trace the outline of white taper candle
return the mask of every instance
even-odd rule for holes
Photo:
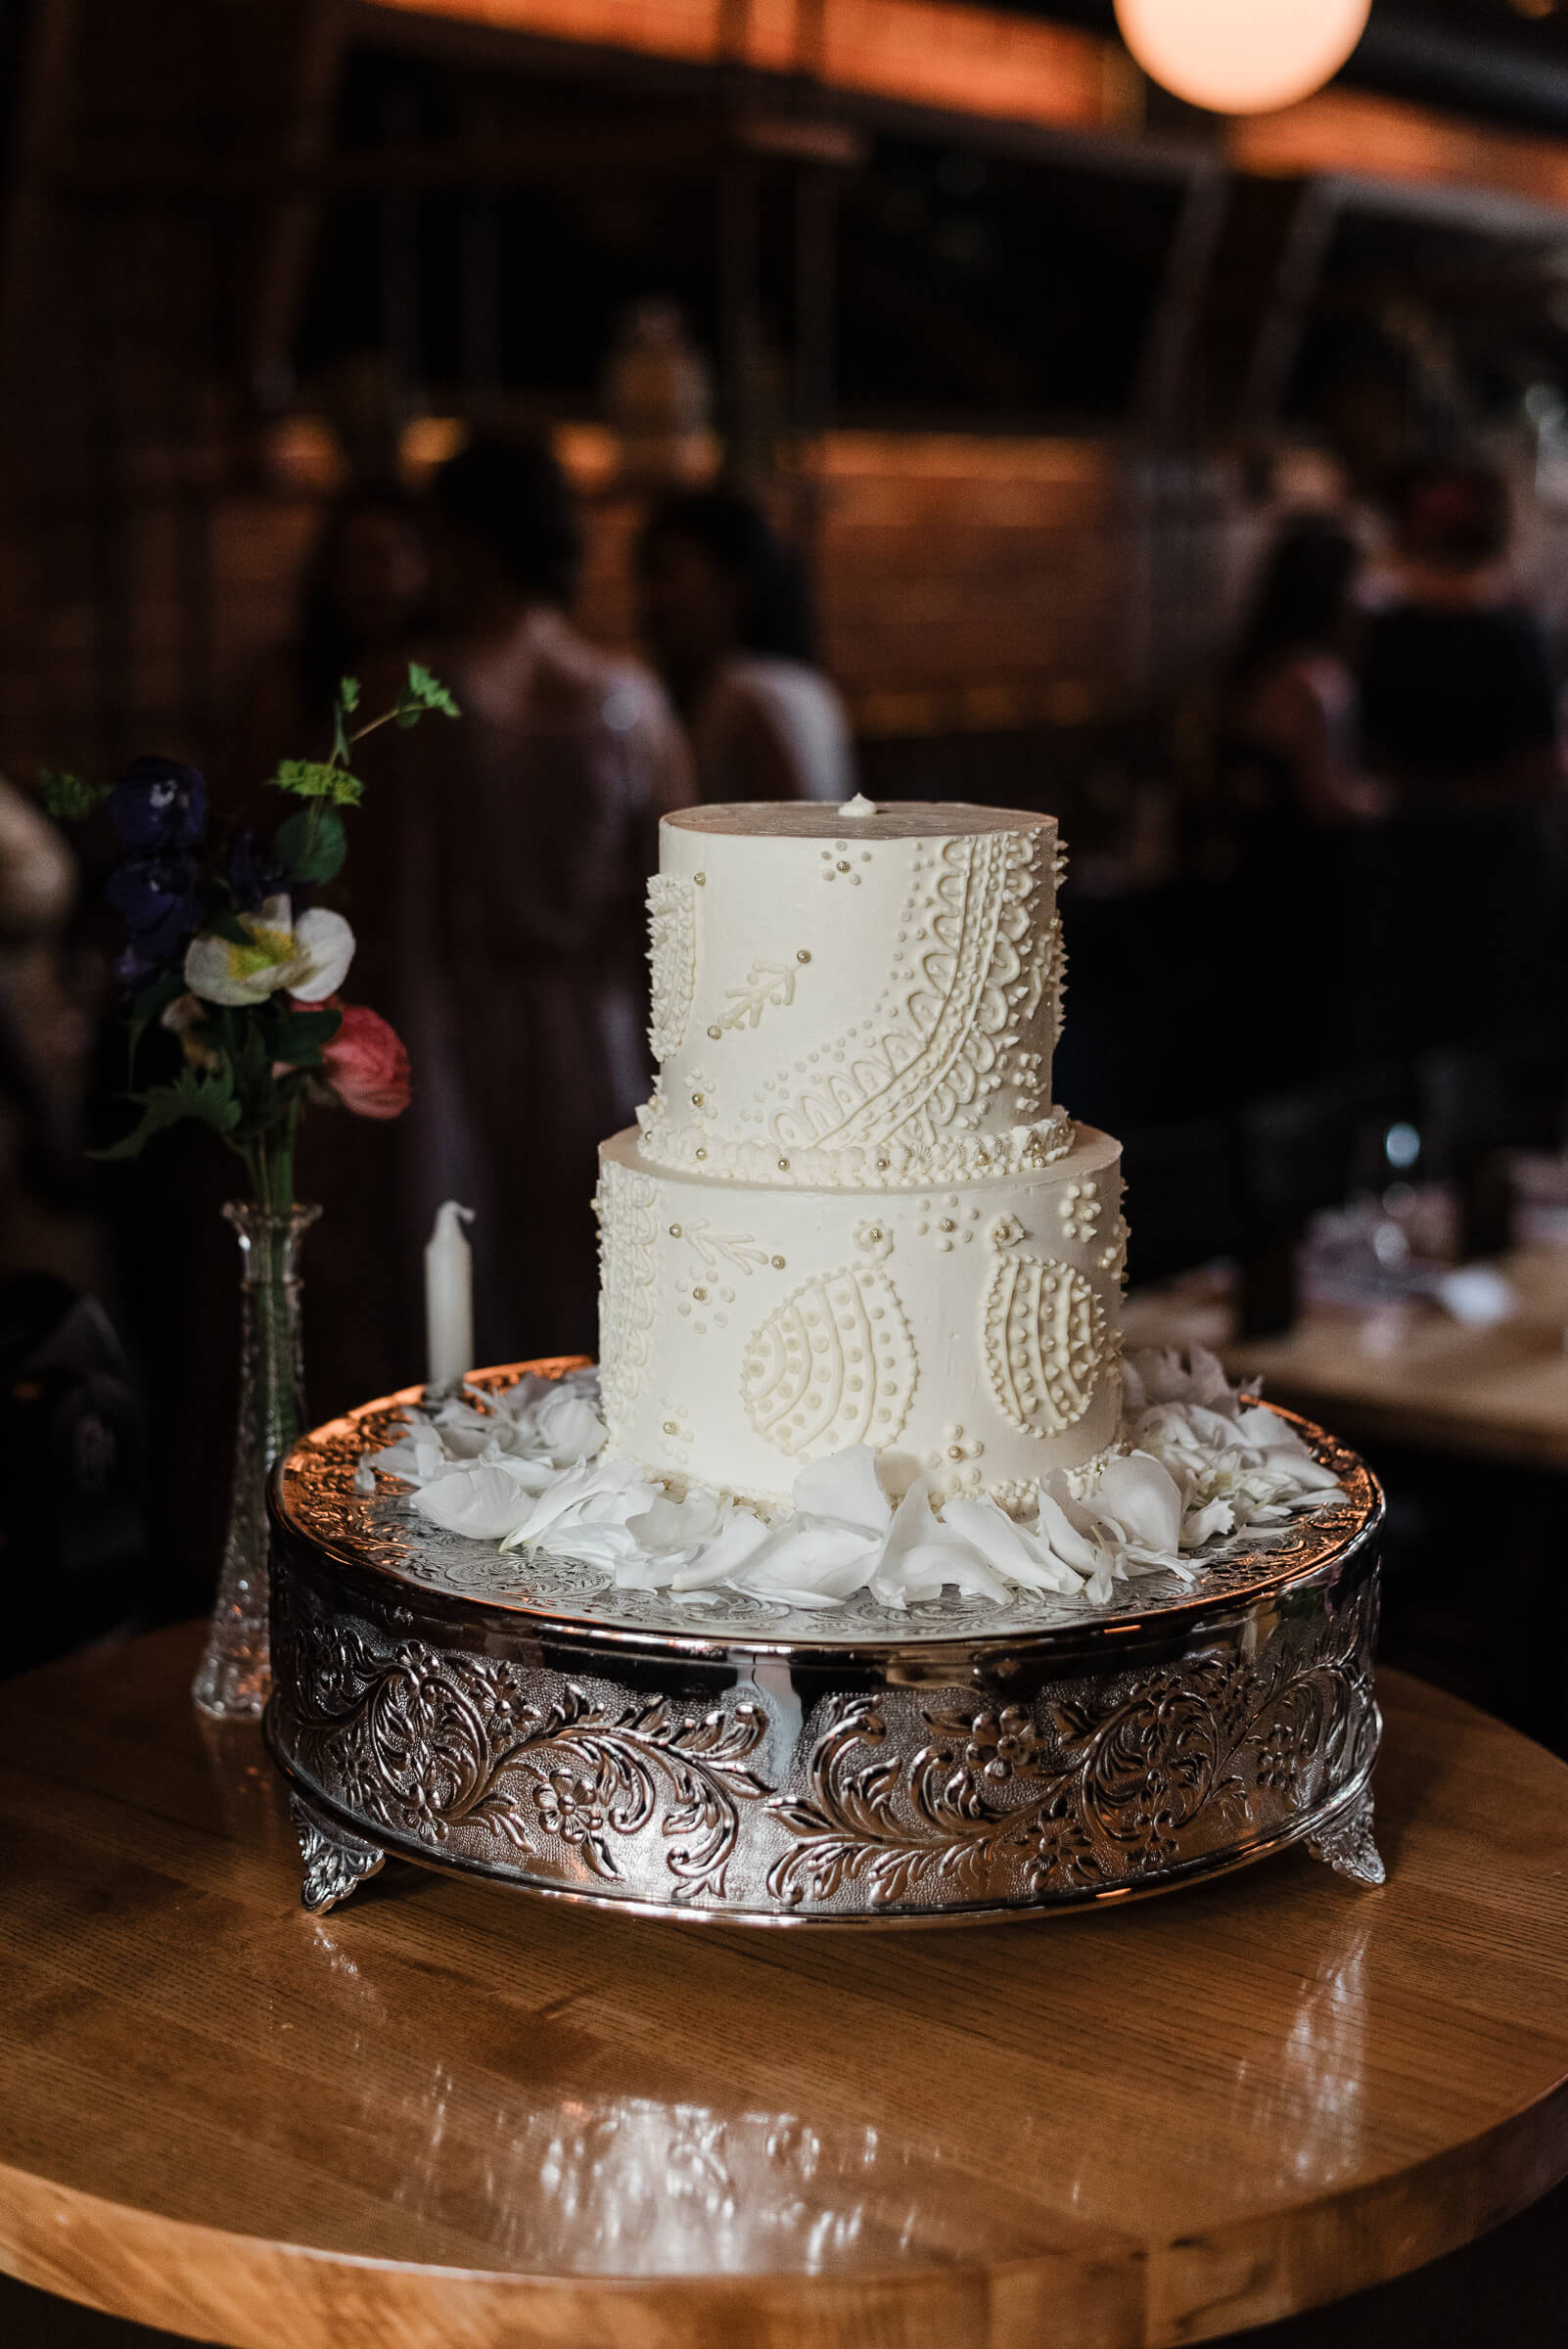
[[[461,1225],[474,1220],[474,1211],[449,1200],[440,1205],[425,1253],[428,1370],[428,1384],[435,1389],[456,1387],[473,1366],[472,1251]]]

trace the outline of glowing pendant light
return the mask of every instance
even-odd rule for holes
[[[1312,93],[1333,74],[1356,47],[1368,18],[1371,0],[1115,0],[1117,18],[1129,50],[1150,77],[1188,103],[1222,113],[1252,114],[1279,109]]]

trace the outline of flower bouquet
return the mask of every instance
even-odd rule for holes
[[[249,1194],[223,1210],[241,1240],[243,1323],[241,1396],[230,1515],[211,1631],[193,1693],[199,1706],[220,1715],[258,1713],[268,1692],[266,1475],[303,1424],[298,1252],[300,1235],[318,1212],[295,1202],[295,1157],[300,1118],[310,1105],[339,1105],[366,1118],[392,1119],[410,1100],[405,1047],[377,1012],[340,999],[356,946],[349,921],[318,898],[340,876],[348,850],[344,814],[361,802],[364,782],[352,769],[354,747],[381,726],[411,727],[432,711],[455,718],[458,706],[431,671],[413,663],[393,707],[358,724],[359,682],[341,680],[329,759],[283,760],[269,784],[297,803],[264,845],[252,830],[225,830],[209,821],[206,783],[198,769],[161,757],[138,757],[113,786],[59,772],[44,776],[44,802],[53,815],[79,819],[105,809],[122,854],[105,890],[126,932],[117,973],[127,1003],[129,1130],[97,1156],[131,1159],[156,1135],[186,1120],[207,1126],[246,1166]]]

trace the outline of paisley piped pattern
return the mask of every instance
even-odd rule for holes
[[[749,1342],[743,1364],[742,1398],[753,1426],[764,1439],[793,1459],[807,1461],[862,1442],[884,1447],[896,1439],[907,1416],[919,1376],[915,1351],[899,1296],[884,1271],[860,1265],[813,1279],[800,1287],[763,1321]]]
[[[929,884],[915,883],[907,909],[908,940],[865,1039],[853,1032],[836,1045],[821,1076],[772,1112],[768,1129],[780,1148],[888,1153],[887,1172],[927,1162],[949,1132],[975,1130],[984,1102],[1005,1084],[1032,1078],[1031,1097],[1019,1104],[1018,1123],[1029,1124],[1041,1114],[1038,1055],[1017,1071],[1009,1059],[1038,1006],[1046,976],[1050,930],[1037,915],[1039,843],[1036,834],[995,832],[947,838],[929,859]]]
[[[1030,1255],[999,1254],[986,1301],[984,1341],[987,1372],[1002,1412],[1022,1431],[1040,1438],[1059,1434],[1075,1425],[1089,1407],[1107,1353],[1107,1318],[1101,1298],[1082,1272],[1055,1260]]]

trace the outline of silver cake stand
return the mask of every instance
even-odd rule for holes
[[[397,1480],[362,1472],[423,1391],[413,1387],[316,1430],[281,1460],[272,1480],[274,1683],[266,1732],[291,1786],[309,1910],[329,1909],[393,1857],[521,1889],[661,1916],[776,1925],[893,1926],[1038,1915],[1127,1900],[1236,1868],[1300,1841],[1360,1883],[1381,1882],[1368,1785],[1381,1728],[1372,1684],[1381,1493],[1363,1462],[1308,1423],[1296,1422],[1343,1494],[1272,1541],[1219,1555],[1192,1586],[1166,1574],[1127,1586],[1135,1606],[1110,1615],[1051,1596],[997,1605],[953,1594],[898,1614],[867,1599],[814,1613],[725,1593],[707,1606],[615,1588],[607,1571],[515,1555],[438,1532],[415,1516]],[[578,1366],[562,1358],[478,1373],[481,1389]]]

